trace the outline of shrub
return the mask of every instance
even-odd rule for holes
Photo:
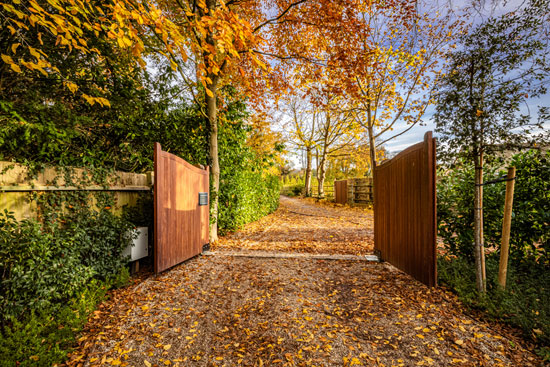
[[[5,320],[15,320],[42,309],[54,309],[78,294],[92,278],[107,280],[118,275],[127,262],[121,255],[124,248],[131,243],[130,230],[133,226],[130,222],[112,213],[110,209],[112,204],[110,196],[96,197],[99,210],[90,209],[81,194],[67,198],[66,193],[51,193],[40,198],[39,203],[42,214],[42,222],[31,220],[16,221],[14,217],[6,212],[0,216],[0,319]]]
[[[288,185],[283,187],[281,193],[282,194],[291,197],[302,196],[305,190],[304,185],[300,183],[297,184],[293,185]]]
[[[550,152],[529,151],[514,156],[509,164],[516,167],[516,176],[510,244],[511,257],[513,261],[522,261],[529,258],[548,264],[550,260],[550,233],[547,229],[550,222]],[[438,217],[438,233],[443,239],[450,253],[473,261],[473,212],[474,172],[473,167],[461,163],[456,168],[439,175],[437,187]],[[500,248],[502,221],[505,191],[505,182],[484,186],[484,240],[488,247]],[[489,166],[485,170],[486,182],[507,173],[497,165]]]
[[[256,220],[276,210],[279,202],[280,186],[278,177],[271,175],[264,175],[260,172],[242,170],[236,172],[229,177],[225,176],[220,191],[220,207],[218,221],[221,234],[222,233],[235,230],[241,227],[245,224]]]
[[[80,290],[79,295],[72,298],[66,303],[54,311],[51,307],[33,311],[19,320],[14,320],[8,324],[4,325],[0,339],[0,366],[30,366],[50,366],[64,361],[70,348],[74,343],[76,334],[86,322],[88,316],[104,298],[109,285],[108,283],[96,280],[91,280],[86,287]]]
[[[438,276],[440,283],[450,287],[466,305],[482,310],[492,317],[500,319],[522,329],[526,337],[534,339],[540,347],[539,354],[550,360],[550,241],[549,225],[550,221],[550,152],[529,151],[512,157],[510,164],[516,167],[516,175],[510,244],[510,256],[506,290],[501,290],[497,285],[498,268],[505,189],[505,182],[484,186],[484,239],[487,246],[493,250],[486,257],[487,291],[485,295],[477,294],[473,261],[473,208],[474,168],[461,164],[439,176],[437,191],[438,211],[438,233],[443,239],[447,252],[446,256],[438,258]],[[486,166],[485,182],[506,173],[496,164]]]

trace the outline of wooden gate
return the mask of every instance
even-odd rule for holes
[[[209,228],[209,171],[198,168],[178,157],[162,150],[160,143],[155,143],[154,168],[154,213],[155,217],[154,244],[154,271],[158,273],[184,261],[202,252],[203,245],[209,242],[208,234]],[[206,205],[199,205],[199,193],[203,194],[201,200]]]
[[[390,160],[383,163],[375,169],[374,182],[374,207],[375,249],[382,260],[387,261],[430,287],[437,284],[436,253],[436,208],[435,141],[432,137],[432,132],[427,132],[424,137],[424,141],[409,147]]]
[[[335,202],[341,204],[347,204],[348,200],[348,181],[346,180],[340,180],[338,181],[334,181],[334,188]]]

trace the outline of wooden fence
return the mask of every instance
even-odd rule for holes
[[[202,252],[203,245],[208,244],[209,216],[208,194],[209,190],[209,169],[203,170],[192,165],[175,155],[162,151],[160,144],[155,143],[155,184],[154,188],[155,234],[155,272],[160,272],[184,261]],[[200,205],[199,199],[204,201],[205,205]]]
[[[324,192],[324,197],[327,198],[333,198],[334,196],[334,190],[333,185],[329,183],[330,184],[326,184],[323,186]],[[312,197],[319,198],[318,185],[312,185],[311,191],[312,195]]]
[[[430,287],[437,284],[436,253],[436,228],[435,141],[432,137],[432,132],[427,132],[423,142],[411,146],[392,159],[384,162],[375,169],[374,192],[374,209],[375,249],[382,260],[387,261]]]
[[[34,175],[30,175],[28,167],[16,163],[0,161],[0,211],[7,210],[14,213],[16,220],[31,219],[37,219],[38,212],[35,200],[30,200],[29,193],[36,192],[37,194],[54,191],[114,191],[115,201],[114,212],[120,213],[124,205],[134,206],[140,194],[150,192],[152,187],[152,174],[141,174],[121,172],[114,172],[108,175],[106,185],[88,184],[79,184],[83,182],[92,182],[92,171],[75,167],[68,170],[71,181],[78,182],[78,186],[66,181],[65,172],[58,167],[47,167]]]
[[[350,179],[335,181],[334,185],[335,199],[335,203],[354,205],[367,205],[373,203],[373,182],[371,178],[352,178]]]

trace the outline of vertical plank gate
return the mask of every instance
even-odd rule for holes
[[[424,141],[409,147],[390,160],[375,168],[374,175],[374,208],[375,248],[382,260],[387,261],[427,285],[432,286],[437,285],[436,252],[436,206],[435,141],[430,131],[424,135]]]
[[[340,180],[338,181],[334,181],[334,190],[335,202],[341,204],[346,204],[348,201],[348,181],[346,180]]]
[[[162,150],[160,143],[155,143],[154,160],[154,212],[155,220],[154,243],[154,271],[158,273],[182,262],[202,252],[203,245],[209,243],[209,207],[208,203],[209,183],[209,169],[205,170],[195,167],[179,157]],[[199,205],[199,193],[206,193],[206,205]]]

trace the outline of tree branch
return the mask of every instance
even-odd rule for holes
[[[275,18],[269,19],[254,28],[253,33],[257,32],[260,29],[266,25],[277,21],[285,15],[291,10],[291,8],[305,2],[306,0],[300,0],[298,1],[290,4],[280,15]]]

